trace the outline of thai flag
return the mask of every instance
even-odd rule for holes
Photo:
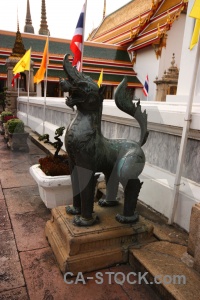
[[[73,66],[77,66],[76,67],[79,72],[81,68],[81,64],[83,45],[84,26],[85,8],[86,4],[84,3],[81,13],[78,20],[74,34],[74,35],[70,44],[70,48],[72,51],[74,55],[74,58],[72,64]]]
[[[13,88],[15,85],[15,80],[18,78],[20,78],[20,73],[16,73],[12,79],[11,84]]]
[[[143,92],[146,97],[148,96],[149,86],[149,80],[148,75],[146,75],[145,82],[143,88]]]

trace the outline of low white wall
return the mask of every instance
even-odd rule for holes
[[[184,123],[184,119],[186,108],[186,104],[181,102],[178,103],[174,102],[169,104],[165,102],[150,101],[150,102],[145,101],[141,101],[142,110],[146,110],[148,114],[148,123],[153,123],[157,125],[164,125],[182,128]],[[128,120],[126,119],[132,120],[133,118],[120,110],[116,106],[114,100],[104,100],[102,120],[107,116],[112,116],[115,118],[119,117]],[[194,104],[192,110],[192,120],[189,128],[196,130],[200,130],[200,104]]]
[[[170,217],[170,208],[172,204],[172,200],[173,196],[172,194],[174,186],[175,175],[167,171],[152,165],[146,163],[144,170],[140,177],[144,183],[140,192],[139,199],[149,206],[167,217]],[[182,176],[178,200],[178,204],[174,220],[174,222],[189,232],[190,216],[192,206],[196,203],[200,202],[200,185],[183,177]]]
[[[19,97],[19,105],[18,117],[24,121],[32,130],[40,134],[47,133],[50,135],[50,140],[53,140],[55,131],[58,127],[63,126],[67,127],[70,123],[75,113],[65,105],[65,99],[61,98],[46,98],[46,108],[44,113],[44,98],[29,98],[27,109],[27,97]],[[148,162],[147,162],[143,172],[140,177],[144,182],[139,197],[142,201],[157,211],[169,218],[172,197],[172,192],[174,185],[175,174]],[[165,133],[169,136],[177,136],[181,137],[186,107],[184,103],[170,103],[170,105],[166,103],[151,102],[141,101],[142,110],[146,109],[148,114],[148,127],[154,132]],[[189,231],[189,226],[191,209],[194,203],[200,202],[200,183],[183,177],[182,176],[181,181],[177,212],[175,216],[175,222],[183,228]],[[102,119],[103,124],[102,129],[104,135],[108,134],[108,138],[117,138],[119,133],[119,129],[113,130],[114,126],[130,128],[135,127],[139,127],[137,123],[133,121],[133,118],[119,110],[116,106],[113,100],[104,100]],[[199,133],[200,127],[200,104],[193,105],[190,137],[196,142],[200,142],[200,137]],[[162,151],[162,145],[159,150]],[[195,166],[193,172],[196,172]],[[169,154],[165,153],[166,157]],[[29,113],[27,117],[27,110]],[[166,159],[172,159],[171,157]]]

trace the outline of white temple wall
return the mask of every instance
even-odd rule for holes
[[[172,24],[172,27],[167,33],[166,47],[162,47],[162,53],[160,58],[158,74],[157,73],[158,79],[161,79],[165,71],[167,71],[171,64],[173,53],[175,54],[175,65],[180,69],[181,52],[183,41],[184,32],[186,16],[185,14],[181,14],[177,20]]]
[[[175,52],[175,61],[178,68],[180,67],[181,51],[183,40],[186,16],[185,14],[181,14],[177,20],[172,24],[171,30],[167,31],[166,47],[163,46],[161,56],[157,58],[153,46],[149,46],[137,51],[136,63],[134,64],[133,68],[142,84],[144,84],[146,75],[148,74],[149,80],[149,94],[148,98],[143,95],[142,89],[136,89],[135,93],[135,97],[142,100],[155,101],[156,95],[156,85],[154,82],[155,78],[161,79],[165,71],[171,66],[172,56]]]
[[[193,18],[189,17],[189,14],[191,10],[194,3],[194,0],[190,0],[188,3],[188,7],[186,21],[184,29],[183,46],[182,44],[181,54],[180,69],[179,78],[178,82],[177,95],[173,96],[167,96],[167,102],[174,102],[174,101],[178,102],[183,102],[187,103],[189,98],[190,87],[192,83],[192,76],[194,72],[195,66],[195,61],[197,53],[197,44],[191,51],[189,48],[191,40],[194,27],[195,21]],[[196,103],[200,103],[200,63],[199,66],[197,75],[196,80],[196,85],[194,93],[194,97],[193,102]]]
[[[136,62],[133,68],[134,70],[137,74],[138,79],[140,80],[142,84],[144,84],[146,76],[148,73],[149,81],[149,94],[148,98],[143,94],[142,89],[137,88],[135,91],[135,97],[145,101],[145,100],[150,101],[154,101],[156,94],[156,86],[154,82],[153,82],[155,79],[158,73],[159,67],[159,59],[157,60],[154,50],[152,46],[150,46],[145,48],[138,51],[137,54]]]

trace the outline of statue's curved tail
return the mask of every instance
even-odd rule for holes
[[[130,94],[127,89],[127,78],[125,77],[116,89],[114,97],[115,98],[115,102],[118,108],[128,114],[135,118],[139,124],[141,130],[140,139],[138,142],[139,145],[142,146],[144,145],[147,139],[149,133],[147,129],[147,116],[146,111],[145,109],[143,113],[141,110],[140,100],[135,104]]]

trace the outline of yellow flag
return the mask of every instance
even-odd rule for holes
[[[191,41],[190,46],[190,50],[192,50],[192,49],[197,43],[199,38],[200,26],[200,19],[198,19],[195,21],[195,25]]]
[[[45,45],[45,46],[42,60],[40,68],[39,68],[34,77],[34,83],[38,83],[37,84],[44,79],[44,75],[47,68],[48,62],[48,37]]]
[[[103,69],[102,69],[100,74],[99,79],[97,83],[99,87],[100,87],[103,81]]]
[[[198,19],[200,19],[200,2],[199,0],[195,0],[195,1],[193,5],[192,9],[189,15],[191,17]]]
[[[196,19],[195,24],[195,25],[192,37],[190,44],[190,50],[192,50],[192,49],[197,43],[199,38],[200,28],[200,0],[195,0],[194,4],[190,13],[189,16]]]
[[[30,70],[30,63],[31,53],[31,49],[29,49],[15,66],[13,69],[13,74],[18,74],[16,73],[24,72],[26,70]]]

